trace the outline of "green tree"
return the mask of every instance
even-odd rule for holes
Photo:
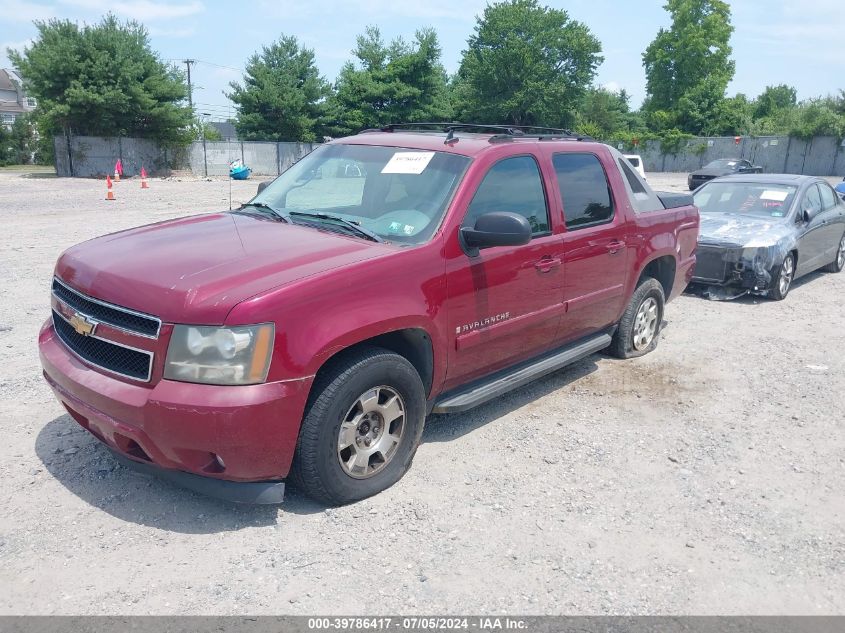
[[[80,135],[107,136],[135,136],[167,141],[184,141],[191,122],[191,112],[182,103],[188,93],[182,75],[177,69],[163,63],[150,47],[147,30],[135,21],[123,23],[109,13],[99,24],[80,26],[67,20],[36,21],[37,35],[35,42],[21,53],[8,49],[8,55],[23,77],[27,93],[37,99],[36,115],[42,134],[51,135],[62,130]]]
[[[342,135],[385,124],[403,122],[440,121],[451,119],[452,113],[447,87],[446,73],[441,61],[441,48],[435,31],[428,28],[417,31],[413,42],[409,43],[400,38],[386,45],[377,26],[370,26],[357,39],[357,44],[353,52],[357,62],[350,61],[343,66],[335,85],[335,91],[328,103],[327,128],[332,135]]]
[[[474,33],[470,37],[455,80],[455,94],[456,110],[462,119],[483,123],[510,123],[520,125],[570,125],[575,121],[574,113],[586,89],[594,78],[597,66],[603,61],[600,43],[585,24],[570,19],[566,11],[540,6],[536,0],[509,0],[488,5],[482,16],[478,17]]]
[[[795,110],[788,134],[804,139],[808,139],[815,136],[834,136],[838,138],[845,136],[845,115],[838,112],[838,103],[835,97],[827,97],[818,99],[812,99],[801,103]]]
[[[708,119],[715,116],[728,84],[734,75],[735,64],[731,59],[730,39],[733,29],[730,20],[730,7],[722,0],[668,0],[664,8],[671,14],[672,24],[668,29],[661,28],[642,56],[646,74],[647,108],[652,111],[664,111],[676,114],[683,129],[689,132],[698,133],[707,126]],[[695,102],[704,99],[703,103]]]
[[[765,90],[759,95],[754,104],[754,111],[753,115],[755,119],[759,119],[770,116],[778,110],[786,109],[795,107],[797,103],[797,90],[793,87],[783,84],[775,86],[767,86]]]
[[[313,50],[301,47],[295,37],[282,35],[276,42],[249,57],[242,83],[231,82],[232,92],[227,95],[238,107],[236,126],[239,136],[245,140],[288,141],[303,141],[308,142],[317,140],[324,107],[324,101],[329,92],[329,85],[317,69]]]
[[[612,91],[602,87],[590,87],[585,93],[577,110],[575,121],[575,128],[580,133],[606,140],[635,131],[645,129],[638,114],[630,112],[630,97],[624,89],[617,92]]]

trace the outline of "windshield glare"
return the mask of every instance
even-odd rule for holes
[[[377,146],[333,144],[321,146],[287,170],[255,198],[253,202],[262,202],[283,213],[298,212],[335,215],[356,223],[388,241],[415,244],[426,242],[437,229],[453,192],[469,163],[469,158],[449,153]],[[297,223],[310,222],[308,218],[297,215],[292,220]]]
[[[734,160],[726,159],[719,159],[711,162],[706,165],[705,168],[732,168],[737,165],[738,161]]]
[[[751,215],[772,218],[783,218],[787,216],[796,192],[796,187],[775,184],[753,183],[713,182],[704,186],[694,194],[694,200],[701,213],[725,213]]]

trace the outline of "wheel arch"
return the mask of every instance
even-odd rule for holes
[[[365,338],[333,350],[322,362],[317,370],[312,386],[319,382],[319,378],[332,368],[339,358],[354,354],[356,350],[377,347],[391,351],[403,357],[416,369],[423,383],[427,397],[430,395],[434,378],[434,351],[431,337],[425,329],[418,327],[408,327]]]
[[[675,282],[677,266],[677,262],[674,256],[666,254],[658,256],[648,261],[643,267],[637,280],[635,288],[638,287],[645,277],[650,277],[656,279],[661,285],[663,289],[666,301],[670,299]]]

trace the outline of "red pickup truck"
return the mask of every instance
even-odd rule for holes
[[[694,266],[699,217],[690,195],[655,193],[615,149],[562,131],[451,125],[420,130],[395,125],[326,143],[289,169],[240,209],[173,220],[104,236],[67,249],[58,259],[52,284],[52,313],[38,336],[44,377],[72,417],[129,464],[214,496],[250,503],[279,503],[287,479],[321,502],[338,505],[373,495],[399,480],[411,464],[428,414],[463,411],[602,349],[622,359],[647,353],[657,346],[665,303],[684,291]]]

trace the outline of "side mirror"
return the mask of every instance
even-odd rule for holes
[[[805,223],[809,224],[819,213],[819,209],[815,208],[807,208],[802,210],[802,218]]]
[[[257,194],[259,194],[269,185],[274,181],[270,180],[267,180],[269,181],[263,181],[258,184],[258,187]]]
[[[478,217],[473,228],[463,227],[460,230],[461,239],[469,254],[474,256],[479,249],[501,246],[515,246],[527,244],[531,239],[532,230],[529,222],[524,216],[510,212],[490,212]]]

